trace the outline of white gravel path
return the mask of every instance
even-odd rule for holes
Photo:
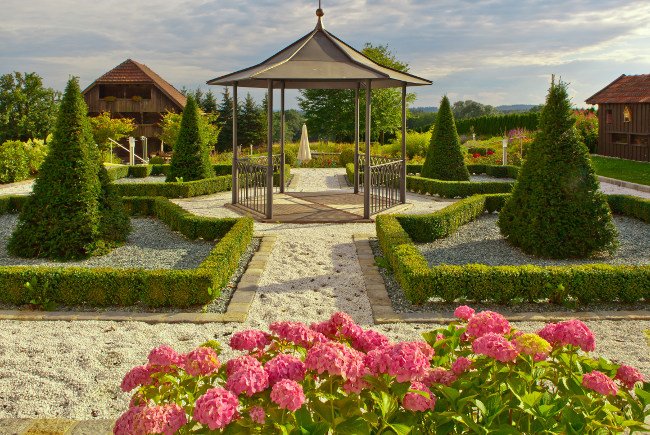
[[[132,367],[143,363],[149,350],[159,344],[171,344],[180,351],[186,351],[208,339],[216,339],[226,343],[234,331],[254,327],[263,327],[275,320],[299,320],[307,322],[326,319],[334,311],[345,310],[364,326],[371,324],[370,308],[351,236],[356,233],[374,233],[374,224],[323,224],[301,225],[255,223],[256,233],[274,233],[278,237],[261,278],[260,289],[254,300],[248,320],[245,324],[179,325],[150,325],[134,322],[85,321],[81,322],[32,322],[0,321],[0,418],[58,416],[81,419],[98,418],[115,418],[127,407],[129,397],[118,389],[124,373]],[[650,375],[650,356],[641,331],[650,329],[650,322],[589,322],[597,337],[597,344],[603,356],[620,359],[637,366],[646,374]],[[300,175],[296,190],[318,191],[335,189],[336,177],[342,170],[299,169],[294,172]],[[230,199],[228,193],[175,201],[199,215],[218,216],[234,216],[232,212],[221,206]],[[418,339],[421,333],[433,329],[435,325],[394,324],[375,327],[395,339]],[[409,195],[409,202],[414,202],[412,212],[439,209],[448,204],[421,195]],[[514,325],[528,331],[538,330],[543,325],[536,323]],[[225,345],[224,360],[232,356]]]

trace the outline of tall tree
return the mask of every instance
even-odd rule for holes
[[[555,84],[553,79],[540,119],[540,129],[531,145],[512,193],[499,214],[498,224],[507,241],[529,254],[550,258],[582,258],[606,251],[613,252],[617,244],[617,233],[606,198],[599,189],[599,184],[590,160],[588,151],[574,125],[574,119],[565,84],[561,82]]]
[[[178,136],[175,144],[167,180],[173,182],[180,178],[184,181],[190,181],[208,178],[214,176],[214,171],[211,164],[209,156],[210,151],[206,141],[205,135],[201,125],[199,109],[194,97],[190,95],[184,108]]]
[[[469,173],[464,161],[464,157],[460,148],[460,140],[457,132],[453,115],[448,98],[444,96],[441,102],[429,147],[422,170],[422,177],[444,180],[469,181]]]
[[[118,141],[123,138],[128,136],[136,129],[133,118],[112,118],[110,112],[102,112],[97,116],[89,118],[92,133],[94,141],[98,146],[101,152],[105,153],[111,150],[111,144],[110,140]]]
[[[35,73],[25,73],[15,72],[0,76],[0,143],[9,140],[20,140],[25,141],[32,138],[45,139],[52,129],[56,121],[58,93],[52,89],[44,87],[40,76]]]
[[[220,104],[218,105],[219,121],[221,128],[217,143],[217,151],[222,152],[226,152],[232,150],[232,137],[233,133],[232,128],[232,118],[233,114],[232,107],[233,101],[230,95],[228,86],[224,90]]]
[[[218,113],[217,101],[215,96],[211,89],[204,94],[201,106],[202,110],[207,113]]]
[[[266,111],[258,105],[248,92],[243,105],[240,110],[238,121],[238,135],[239,143],[244,146],[258,146],[262,144],[266,141],[267,131],[267,123],[265,117]]]

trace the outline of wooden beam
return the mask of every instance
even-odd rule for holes
[[[233,205],[238,203],[238,159],[238,121],[237,117],[238,109],[238,98],[237,93],[238,89],[237,82],[233,86],[233,99],[232,108],[233,112],[232,123],[232,145],[233,149],[232,168],[232,203]]]
[[[281,104],[280,127],[280,189],[280,193],[284,193],[285,189],[285,167],[284,169],[285,161],[285,81],[281,81]]]
[[[273,142],[273,81],[268,79],[267,112],[268,131],[267,140],[267,158],[266,197],[266,218],[271,220],[273,212],[273,152],[272,148]]]
[[[402,87],[402,141],[401,145],[402,161],[402,166],[400,176],[400,202],[405,205],[406,201],[406,105],[407,93],[406,84],[404,83]]]
[[[359,138],[360,128],[359,105],[359,100],[360,82],[357,82],[355,90],[355,137],[354,172],[354,193],[357,194],[359,193]]]
[[[366,79],[366,102],[365,125],[365,151],[364,174],[364,219],[369,219],[370,217],[371,183],[370,170],[370,137],[371,129],[370,125],[371,119],[371,79]]]

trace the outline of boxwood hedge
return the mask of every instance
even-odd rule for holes
[[[428,242],[451,234],[462,225],[475,219],[483,213],[496,211],[500,209],[508,195],[477,195],[462,200],[440,211],[426,215],[381,215],[376,217],[376,227],[380,246],[407,298],[413,303],[420,304],[435,296],[449,302],[459,298],[500,303],[508,303],[517,297],[531,301],[546,299],[559,303],[571,298],[583,303],[598,301],[611,301],[632,302],[643,300],[650,301],[650,266],[616,266],[601,264],[543,267],[530,265],[518,266],[491,266],[476,264],[430,266],[413,241]],[[607,198],[613,212],[623,214],[650,222],[650,201],[630,196],[612,195]]]
[[[219,295],[209,289],[220,289],[226,284],[237,267],[241,256],[249,245],[253,232],[253,221],[249,218],[232,218],[220,219],[195,216],[163,197],[125,197],[123,202],[131,215],[156,217],[173,229],[192,239],[219,240],[208,256],[195,270],[150,270],[105,268],[4,266],[0,267],[0,302],[18,305],[29,303],[34,297],[34,291],[39,292],[39,296],[52,302],[73,306],[77,305],[100,306],[120,306],[131,305],[139,302],[151,307],[184,307],[206,303]],[[24,204],[25,197],[0,197],[0,213],[16,211]],[[35,283],[35,289],[29,290],[24,287],[27,282]]]

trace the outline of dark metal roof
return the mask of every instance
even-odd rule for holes
[[[319,10],[318,22],[315,29],[311,32],[261,63],[239,71],[210,80],[206,84],[231,86],[237,83],[238,86],[264,88],[268,86],[268,80],[273,80],[276,88],[283,80],[287,89],[350,89],[356,87],[356,82],[372,79],[372,88],[381,88],[400,87],[404,84],[411,86],[429,85],[433,82],[408,73],[395,70],[378,64],[367,57],[324,29],[321,17],[323,12]]]
[[[632,75],[628,76],[623,74],[603,89],[586,100],[587,104],[616,103],[650,103],[650,74],[638,75]]]

